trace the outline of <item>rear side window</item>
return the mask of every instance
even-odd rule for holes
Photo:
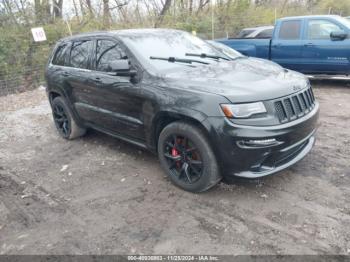
[[[109,40],[99,40],[97,41],[96,50],[96,69],[97,71],[101,71],[108,72],[109,70],[109,64],[110,62],[127,58],[125,53],[117,42]]]
[[[279,39],[292,40],[299,39],[300,37],[301,21],[297,20],[293,20],[289,21],[286,21],[282,22],[279,33]]]
[[[254,32],[254,30],[246,30],[244,29],[238,34],[237,38],[244,38],[248,36],[250,34]]]
[[[70,45],[67,43],[63,43],[65,44],[60,45],[57,49],[55,53],[54,57],[52,61],[52,64],[56,65],[60,65],[62,66],[66,65],[67,58],[66,60],[66,58],[69,54],[69,49]]]
[[[92,43],[92,41],[88,40],[90,41],[80,41],[74,42],[71,50],[70,57],[70,66],[77,68],[87,68],[88,66],[88,62],[90,47]]]
[[[262,39],[271,38],[272,38],[273,30],[274,29],[266,29],[264,30],[257,35],[256,38]]]

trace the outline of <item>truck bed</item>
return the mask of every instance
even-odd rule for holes
[[[253,39],[245,38],[247,39],[241,38],[227,38],[225,39],[219,39],[215,40],[226,45],[240,52],[244,55],[248,56],[257,57],[265,59],[270,59],[270,45],[271,39]]]

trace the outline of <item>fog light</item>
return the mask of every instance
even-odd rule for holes
[[[239,141],[236,143],[241,147],[266,147],[275,146],[279,145],[283,143],[282,141],[279,141],[274,138],[269,138],[271,139],[253,139],[249,140]]]

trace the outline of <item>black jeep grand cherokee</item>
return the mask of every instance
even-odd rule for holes
[[[182,31],[159,29],[142,29],[92,33],[69,37],[58,42],[48,63],[46,71],[47,89],[55,124],[61,136],[67,139],[72,139],[83,135],[88,127],[114,136],[150,150],[158,154],[161,165],[173,183],[185,190],[196,192],[204,191],[218,183],[222,177],[229,178],[234,176],[254,178],[271,174],[284,169],[297,162],[307,154],[313,146],[319,105],[315,100],[309,81],[301,74],[284,69],[269,61],[241,56],[234,57],[188,33]]]

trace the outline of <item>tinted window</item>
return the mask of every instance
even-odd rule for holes
[[[250,34],[254,32],[254,30],[242,30],[238,35],[237,37],[240,38],[244,38]]]
[[[96,70],[101,71],[109,71],[108,66],[111,61],[113,61],[127,58],[126,55],[121,48],[119,44],[113,41],[109,40],[99,40],[97,41],[96,52]]]
[[[70,61],[70,66],[78,68],[87,68],[88,63],[89,51],[90,46],[92,42],[90,41],[77,41],[79,42],[74,42],[71,50]]]
[[[58,47],[56,52],[52,61],[52,64],[57,65],[59,65],[64,66],[66,62],[66,57],[68,53],[69,55],[69,45],[70,44],[66,43],[64,44],[63,44]]]
[[[289,39],[287,40],[299,39],[300,35],[301,21],[284,21],[286,22],[282,22],[279,33],[279,39]]]
[[[340,31],[341,29],[339,26],[329,21],[325,20],[310,20],[308,24],[308,39],[330,39],[330,33],[336,31]]]
[[[272,38],[273,29],[268,29],[264,30],[257,35],[256,38]]]

